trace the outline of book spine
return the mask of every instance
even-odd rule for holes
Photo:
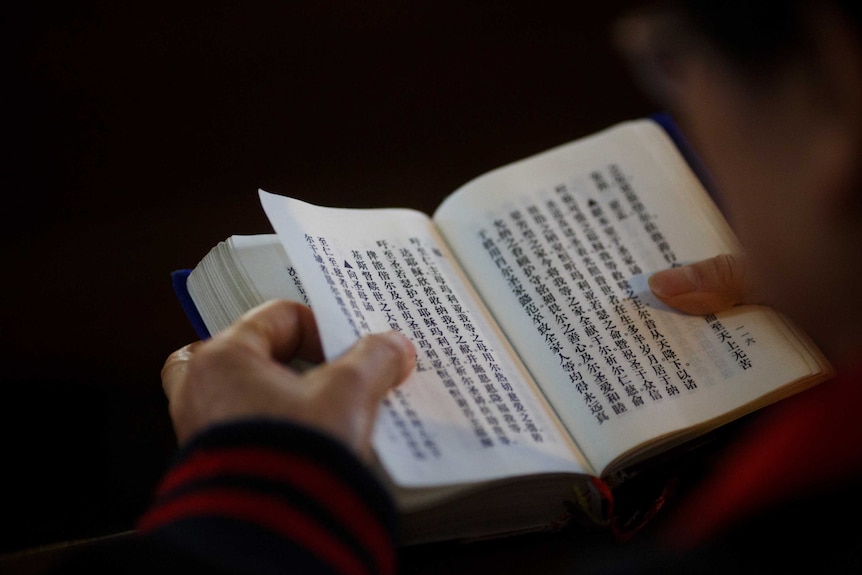
[[[200,339],[208,339],[210,334],[197,308],[188,291],[187,280],[192,270],[188,269],[181,269],[171,273],[172,286],[175,294],[184,312],[196,333]]]

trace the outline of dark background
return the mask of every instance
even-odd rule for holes
[[[214,244],[232,234],[271,232],[257,198],[258,187],[318,203],[353,207],[406,206],[431,212],[447,193],[485,171],[621,121],[655,111],[634,87],[610,40],[610,22],[633,2],[476,2],[367,0],[363,2],[220,1],[187,3],[158,0],[57,2],[5,2],[2,26],[3,161],[2,290],[0,433],[2,460],[0,553],[129,529],[170,458],[174,444],[158,374],[167,354],[196,337],[171,291],[170,271],[194,265]]]

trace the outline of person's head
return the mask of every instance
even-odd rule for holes
[[[617,30],[623,50],[629,55],[646,89],[674,116],[702,158],[726,203],[731,221],[742,240],[767,299],[803,324],[834,356],[844,355],[862,330],[855,326],[862,318],[862,305],[853,299],[862,275],[862,21],[856,0],[767,2],[741,1],[680,0],[648,14],[623,21]]]

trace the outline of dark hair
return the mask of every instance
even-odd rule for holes
[[[743,69],[758,72],[786,61],[803,53],[807,42],[807,23],[810,19],[812,7],[827,6],[826,2],[815,0],[758,1],[754,0],[680,0],[677,4],[683,15],[701,35],[722,51],[729,60]],[[858,0],[829,0],[833,6],[857,28],[861,25],[862,3]]]

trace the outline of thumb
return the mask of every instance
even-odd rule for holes
[[[658,272],[649,277],[649,285],[654,295],[665,304],[682,312],[700,315],[717,312],[742,303],[755,303],[753,286],[748,272],[746,259],[741,256],[723,254],[695,263]]]
[[[392,388],[401,383],[410,373],[415,365],[416,354],[414,346],[407,337],[395,331],[366,335],[341,356],[318,369],[317,375],[331,387],[333,393],[342,392],[355,394],[354,399],[367,401],[374,405]]]
[[[396,331],[365,336],[341,356],[310,371],[305,375],[315,380],[311,414],[316,423],[329,431],[352,447],[363,457],[367,457],[370,449],[369,442],[379,406],[386,393],[406,379],[416,365],[416,352],[411,341]]]

